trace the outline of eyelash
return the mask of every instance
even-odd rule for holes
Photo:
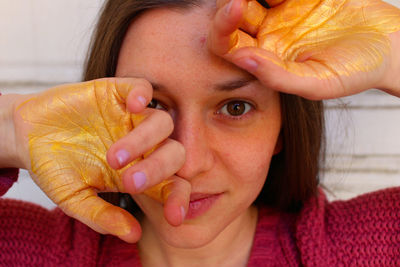
[[[255,108],[253,107],[255,106],[250,103],[246,101],[238,99],[233,99],[224,103],[215,113],[217,115],[234,120],[239,120],[243,119],[247,116],[249,112],[252,112]],[[243,114],[237,115],[237,116],[223,113],[225,109],[225,113],[228,113],[227,109],[229,104],[233,104],[231,103],[237,103],[244,104],[246,109]],[[148,107],[167,111],[167,108],[161,104],[159,103],[161,102],[156,99],[152,99],[150,103],[149,102]],[[157,105],[154,107],[152,107],[152,105]],[[158,109],[157,106],[161,106]]]
[[[148,105],[146,106],[149,108],[151,108],[163,110],[167,110],[163,105],[158,102],[161,102],[156,99],[152,99]],[[156,107],[152,107],[152,106],[154,103],[155,101],[156,103]],[[157,108],[157,106],[158,105],[162,108]]]

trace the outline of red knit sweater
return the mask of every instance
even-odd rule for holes
[[[261,207],[253,246],[248,266],[370,266],[400,266],[400,188],[392,188],[368,194],[346,201],[339,201],[328,203],[322,190],[318,198],[310,200],[299,214],[276,213]],[[0,266],[141,266],[136,244],[128,244],[112,236],[106,236],[98,234],[79,222],[66,216],[58,209],[50,211],[36,205],[16,200],[0,199]],[[16,179],[17,172],[0,170],[0,192],[4,193]]]

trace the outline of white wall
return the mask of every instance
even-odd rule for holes
[[[82,64],[95,18],[103,0],[0,0],[0,90],[4,93],[16,92],[21,93],[35,92],[58,84],[79,81],[82,70]],[[327,116],[328,150],[327,166],[323,176],[323,182],[334,193],[335,197],[345,199],[361,193],[400,184],[400,99],[389,96],[375,90],[372,90],[362,94],[328,102]],[[26,172],[23,172],[18,182],[5,197],[26,199],[51,208],[52,204],[32,182]],[[400,7],[400,0],[392,0],[387,1]]]
[[[104,0],[0,0],[0,91],[4,93],[26,93],[39,91],[60,84],[79,81],[81,77],[83,62],[93,27],[96,21],[97,14]],[[32,181],[26,171],[23,171],[17,184],[7,193],[6,197],[23,199],[36,202],[47,207],[53,207],[52,203]]]

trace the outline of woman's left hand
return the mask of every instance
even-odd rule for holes
[[[218,0],[218,9],[209,35],[209,47],[216,54],[244,69],[258,78],[265,86],[285,93],[294,94],[313,100],[327,99],[351,95],[372,88],[378,88],[400,97],[400,9],[378,0],[301,0],[266,0],[272,8],[266,9],[255,0]]]
[[[68,215],[80,221],[99,233],[115,235],[127,242],[136,242],[140,239],[141,229],[138,220],[121,207],[113,205],[100,198],[99,192],[122,192],[137,196],[143,193],[164,204],[163,207],[165,218],[172,226],[179,226],[183,221],[185,211],[189,202],[191,188],[188,182],[174,175],[183,165],[185,158],[185,150],[180,143],[168,138],[173,130],[173,121],[169,114],[160,110],[145,108],[152,97],[153,89],[148,81],[138,78],[104,78],[96,80],[59,86],[36,94],[9,97],[15,101],[10,107],[9,129],[14,129],[16,139],[6,147],[15,147],[15,165],[10,166],[28,169],[35,182],[50,199]]]

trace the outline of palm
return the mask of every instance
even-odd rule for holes
[[[128,234],[131,229],[128,225],[137,224],[127,212],[104,201],[97,196],[97,192],[108,191],[122,191],[122,183],[120,178],[121,170],[115,170],[109,167],[106,160],[106,153],[109,147],[116,141],[127,134],[141,118],[133,116],[127,112],[125,100],[132,86],[123,84],[118,84],[112,80],[106,79],[71,85],[61,86],[45,92],[27,100],[18,107],[17,112],[19,119],[18,126],[23,132],[27,133],[30,158],[30,168],[33,179],[44,192],[69,215],[81,220],[99,232],[120,235]]]
[[[399,16],[398,9],[387,9],[387,5],[376,1],[322,1],[309,0],[305,1],[297,1],[288,1],[272,11],[277,15],[268,16],[264,22],[258,34],[259,46],[263,48],[274,52],[285,61],[305,61],[310,59],[317,64],[324,67],[317,71],[302,74],[308,76],[316,76],[322,78],[333,76],[350,75],[358,71],[368,71],[379,67],[383,61],[382,51],[388,53],[390,49],[390,43],[385,35],[395,30],[395,23],[391,19]],[[292,11],[297,9],[297,13]]]
[[[31,100],[22,105],[19,109],[22,117],[31,129],[29,135],[29,146],[31,158],[31,169],[37,183],[58,205],[73,198],[84,197],[88,194],[92,194],[91,190],[106,191],[118,191],[121,187],[119,173],[108,166],[105,156],[108,148],[117,140],[134,128],[130,113],[126,112],[123,98],[115,85],[105,81],[95,81],[76,86],[65,86],[48,91],[38,97]]]
[[[336,1],[322,0],[287,0],[268,10],[262,7],[255,1],[248,1],[247,6],[247,11],[243,13],[243,21],[240,26],[240,30],[236,30],[232,35],[235,41],[228,55],[224,55],[230,60],[240,48],[249,47],[257,48],[249,52],[268,59],[280,67],[298,77],[302,77],[303,81],[296,79],[296,85],[307,82],[307,86],[317,84],[324,87],[324,92],[315,98],[330,98],[355,93],[374,83],[378,86],[378,81],[385,69],[392,49],[388,35],[400,29],[400,10],[379,0],[368,0],[364,1],[352,0],[340,0]],[[302,96],[302,92],[292,92],[290,88],[277,88],[290,93],[298,93]],[[263,81],[268,84],[267,78]]]

